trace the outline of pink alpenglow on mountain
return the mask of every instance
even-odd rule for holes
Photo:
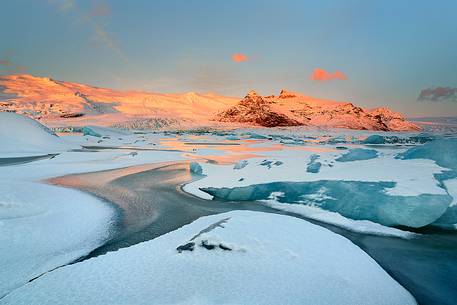
[[[320,127],[339,128],[345,128],[363,130],[398,131],[406,131],[421,130],[418,126],[406,120],[400,113],[394,112],[387,108],[378,108],[371,110],[364,109],[347,102],[339,102],[313,98],[297,93],[285,90],[281,90],[279,96],[270,96],[262,97],[258,95],[254,91],[250,91],[247,96],[236,105],[218,114],[217,120],[224,122],[228,122],[249,123],[266,127],[283,126],[294,126],[303,125]]]
[[[279,126],[310,126],[367,130],[398,131],[420,130],[417,126],[405,120],[403,116],[386,108],[367,110],[347,102],[340,102],[315,98],[284,90],[277,96],[261,96],[252,90],[242,99],[217,95],[212,93],[202,94],[192,92],[177,94],[167,94],[138,91],[123,91],[97,87],[29,75],[11,75],[9,76],[0,76],[0,111],[23,114],[41,121],[49,126],[112,125],[130,127],[135,126],[164,127],[211,126],[215,125],[223,127],[252,126],[274,127]]]

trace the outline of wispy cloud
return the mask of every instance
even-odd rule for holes
[[[232,55],[232,59],[233,61],[238,63],[248,61],[249,59],[247,55],[240,53],[236,53]]]
[[[110,8],[104,1],[93,1],[92,6],[89,10],[85,10],[78,6],[76,0],[48,0],[50,4],[56,6],[62,13],[67,14],[72,13],[80,24],[86,25],[90,27],[92,31],[92,40],[97,43],[102,45],[112,50],[120,57],[127,62],[128,58],[123,51],[115,37],[106,29],[106,18],[112,13]]]
[[[429,88],[421,90],[420,95],[419,93],[418,101],[422,101],[441,102],[441,101],[448,102],[457,102],[457,88],[453,87],[437,87],[435,88]]]
[[[325,70],[320,68],[316,68],[313,72],[310,77],[311,80],[320,81],[340,80],[347,80],[347,76],[342,72],[341,71],[329,72]]]
[[[7,59],[0,59],[0,73],[9,74],[18,74],[25,73],[27,69],[26,67],[19,65],[14,64],[14,63]]]

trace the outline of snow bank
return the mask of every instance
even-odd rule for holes
[[[412,296],[386,273],[373,259],[348,240],[323,228],[293,217],[255,212],[235,211],[202,218],[182,228],[150,241],[55,270],[16,290],[0,301],[1,304],[68,304],[247,304],[329,304],[400,305],[417,304]]]
[[[12,181],[0,180],[0,297],[30,280],[52,269],[68,263],[88,253],[103,243],[108,237],[114,211],[106,204],[95,198],[78,191],[47,185],[22,181]]]
[[[30,118],[13,113],[4,112],[0,112],[0,152],[1,156],[10,155],[14,156],[18,153],[44,154],[60,152],[68,149],[72,146],[64,141],[47,128],[38,122]]]

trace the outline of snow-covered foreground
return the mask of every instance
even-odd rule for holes
[[[309,223],[303,219],[250,212],[232,212],[227,215],[205,217],[188,226],[154,240],[58,269],[86,255],[113,237],[119,214],[112,204],[79,191],[47,184],[50,178],[72,174],[99,171],[160,162],[191,160],[189,169],[202,177],[186,185],[183,190],[206,200],[214,198],[233,202],[233,210],[243,201],[257,200],[260,204],[359,233],[404,238],[406,243],[419,235],[404,229],[431,226],[454,229],[457,222],[457,180],[456,139],[427,135],[385,133],[381,136],[369,132],[309,131],[276,129],[172,133],[135,132],[97,127],[81,128],[82,134],[58,137],[41,125],[17,115],[0,113],[0,123],[6,122],[0,131],[0,297],[5,304],[30,304],[63,303],[67,304],[92,303],[89,299],[112,304],[215,303],[248,304],[288,303],[337,304],[372,304],[364,300],[370,296],[373,304],[401,304],[415,303],[409,295],[360,249],[338,235]],[[176,252],[176,247],[187,244],[197,232],[222,217],[231,217],[224,225],[205,235],[213,251],[201,246],[202,238],[196,239],[193,251]],[[300,289],[291,289],[296,283],[300,283]]]
[[[235,211],[201,218],[189,225],[155,239],[73,265],[67,266],[45,275],[15,291],[2,300],[1,304],[122,304],[336,304],[371,304],[402,305],[415,304],[413,297],[384,271],[366,254],[348,240],[323,228],[292,217],[254,212]]]

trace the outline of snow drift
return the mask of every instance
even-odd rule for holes
[[[40,154],[54,153],[69,149],[71,146],[60,138],[49,129],[33,119],[18,114],[5,112],[0,112],[0,153],[3,154],[27,153]]]

